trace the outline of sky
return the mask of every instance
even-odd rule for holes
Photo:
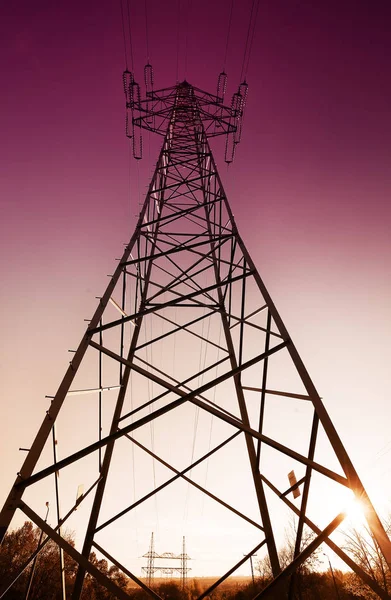
[[[216,160],[238,227],[343,441],[379,512],[390,511],[391,491],[390,376],[391,224],[391,103],[389,2],[261,1],[247,73],[249,92],[243,134],[233,165],[227,168],[217,144]],[[1,459],[0,502],[6,496],[24,457],[18,448],[29,446],[47,408],[46,395],[53,394],[79,341],[89,318],[131,233],[157,157],[157,143],[145,136],[144,160],[137,164],[131,157],[126,133],[122,72],[126,65],[119,2],[13,3],[1,8],[1,66],[3,91],[0,97],[0,178],[1,361]],[[213,93],[219,72],[226,67],[229,98],[240,83],[251,1],[235,2],[225,65],[224,61],[229,15],[229,2],[182,2],[178,35],[178,2],[147,1],[147,20],[144,3],[130,2],[133,66],[139,81],[148,57],[154,68],[156,88],[170,86],[183,79]],[[128,46],[128,68],[133,68]],[[146,543],[140,541],[140,554]]]

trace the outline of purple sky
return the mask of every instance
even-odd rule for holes
[[[241,145],[228,172],[220,152],[215,155],[238,226],[357,468],[379,508],[391,499],[390,366],[391,235],[391,149],[390,2],[269,0],[261,2],[248,73],[249,97]],[[1,250],[1,423],[0,451],[3,461],[0,493],[4,498],[22,461],[18,446],[28,447],[48,405],[43,395],[54,393],[69,359],[68,350],[76,347],[97,300],[135,224],[138,203],[145,193],[156,157],[156,143],[145,138],[145,156],[141,164],[130,163],[121,77],[125,64],[119,2],[20,2],[2,7],[0,21],[2,92],[0,96]],[[186,77],[193,84],[213,92],[223,64],[230,3],[221,1],[183,3],[180,33],[179,79]],[[157,89],[176,83],[177,45],[177,2],[148,1],[148,46]],[[229,98],[239,83],[251,1],[235,2],[226,66]],[[147,58],[144,3],[130,2],[136,78],[140,79]],[[190,12],[186,28],[186,5]]]

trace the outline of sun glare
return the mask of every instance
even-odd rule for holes
[[[364,502],[353,495],[350,499],[346,504],[344,510],[347,516],[346,519],[346,523],[350,526],[356,529],[363,526],[365,523],[365,506]]]

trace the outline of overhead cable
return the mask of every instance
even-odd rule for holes
[[[126,41],[125,26],[123,7],[123,5],[122,0],[120,0],[121,17],[122,25],[123,38],[124,48],[125,60],[126,70],[128,70],[128,66],[127,49]]]
[[[229,41],[231,28],[233,10],[233,6],[234,0],[231,0],[230,12],[229,19],[227,35],[226,42],[225,52],[223,64],[223,69],[225,72],[227,58]]]
[[[247,61],[244,72],[244,80],[246,79],[250,60],[252,49],[253,42],[255,34],[257,19],[259,7],[259,0],[257,0],[256,12],[255,13],[254,22],[252,31],[250,44],[247,59]]]
[[[146,42],[147,56],[147,60],[148,64],[150,60],[149,48],[149,44],[148,27],[148,15],[147,4],[147,0],[145,0],[145,17],[146,37]]]
[[[130,0],[127,0],[127,9],[128,19],[129,39],[130,52],[131,64],[131,68],[134,73],[134,64],[133,53],[132,40],[131,25],[130,12],[130,8],[129,3],[130,5]]]
[[[180,17],[181,9],[180,11],[181,5],[181,0],[178,0],[177,5],[177,46],[176,67],[176,82],[179,82],[179,51],[180,31]]]
[[[187,76],[187,72],[188,52],[188,48],[189,28],[189,24],[191,5],[191,0],[188,0],[187,5],[186,29],[185,50],[185,80]]]
[[[253,0],[252,3],[250,16],[244,52],[242,66],[241,70],[240,81],[242,81],[246,74],[249,62],[252,42],[254,35],[255,28],[259,5],[259,0]]]

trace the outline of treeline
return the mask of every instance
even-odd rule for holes
[[[31,571],[33,567],[32,563],[25,569],[4,596],[4,600],[25,600],[27,590],[30,586],[28,600],[57,600],[61,599],[60,559],[58,546],[50,540],[40,552],[34,566],[34,574],[30,583]],[[19,574],[24,566],[38,546],[41,532],[38,528],[34,528],[31,522],[25,522],[23,526],[7,534],[0,548],[0,597]],[[94,578],[87,574],[85,580],[82,597],[83,600],[114,600],[114,596],[108,593],[104,587],[98,584]],[[114,566],[109,567],[106,560],[98,560],[93,552],[90,557],[91,562],[112,580],[117,585],[123,589],[127,589],[128,579]],[[78,565],[64,552],[64,570],[67,598],[70,598],[74,583]],[[70,544],[74,545],[73,536],[68,533],[62,535]]]
[[[334,575],[335,581],[329,573],[311,573],[301,577],[299,582],[296,582],[295,600],[336,600],[367,600],[368,596],[357,596],[348,590],[348,575],[337,571]],[[251,600],[267,586],[270,580],[257,578],[254,583],[242,584],[229,582],[213,591],[206,599],[215,600]],[[197,581],[190,582],[186,590],[182,591],[177,583],[171,582],[157,586],[155,590],[163,600],[195,600],[202,592]],[[129,592],[134,600],[150,600],[149,596],[142,590],[134,590]],[[288,589],[280,590],[268,596],[268,600],[280,600],[287,597]]]
[[[39,553],[35,564],[30,562],[26,568],[22,570],[39,544],[41,532],[38,528],[34,528],[31,522],[25,522],[23,526],[7,534],[0,548],[0,598],[7,600],[25,600],[28,588],[28,600],[59,600],[61,596],[60,569],[60,559],[58,546],[50,540]],[[366,600],[378,598],[355,574],[330,569],[326,572],[320,572],[320,555],[315,553],[300,569],[295,576],[293,597],[297,600]],[[378,548],[371,538],[365,539],[365,532],[352,531],[348,537],[349,551],[357,563],[368,572],[388,594],[391,590],[391,579],[390,572]],[[228,579],[207,597],[211,600],[251,600],[271,582],[271,568],[266,558],[256,564],[256,577],[249,583],[239,583],[233,579]],[[164,581],[156,582],[153,589],[164,600],[195,600],[203,593],[202,580],[190,579],[184,591],[176,581]],[[115,566],[109,566],[106,560],[99,560],[93,552],[89,558],[93,564],[134,600],[150,600],[150,596],[144,591],[138,588]],[[82,600],[115,600],[113,596],[91,576],[87,573],[83,587]],[[65,569],[64,570],[67,598],[70,598],[77,571],[77,564],[64,552]],[[291,562],[292,549],[289,544],[280,551],[280,561],[282,568]],[[279,589],[276,593],[268,595],[268,600],[280,600],[286,596],[288,591]],[[74,546],[72,534],[62,533],[68,542]],[[34,577],[30,577],[34,568]]]

